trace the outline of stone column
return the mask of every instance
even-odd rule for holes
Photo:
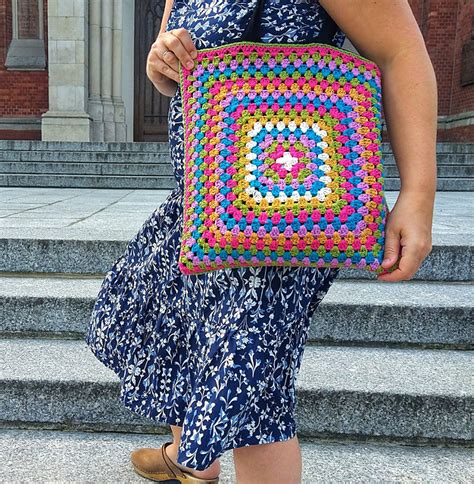
[[[135,40],[135,30],[134,26],[135,22],[135,0],[123,0],[122,11],[123,22],[122,27],[122,75],[121,79],[122,87],[122,97],[125,107],[126,137],[124,141],[133,141],[134,134],[133,130],[134,116],[134,106],[135,70],[134,66],[135,60],[135,54],[134,50]]]
[[[123,17],[123,12],[122,8],[123,0],[114,0],[113,31],[113,70],[112,93],[112,98],[115,110],[114,120],[115,122],[115,141],[126,141],[127,137],[125,117],[125,108],[122,96],[122,39]]]
[[[88,63],[88,0],[48,0],[48,46],[49,78],[49,111],[42,115],[42,140],[91,141],[91,116],[87,113],[89,96],[88,87],[89,82]]]
[[[101,55],[101,97],[103,108],[104,132],[104,141],[115,141],[115,119],[114,106],[112,100],[113,48],[112,28],[113,16],[113,0],[101,0],[102,13],[101,34],[101,46],[102,50]]]
[[[93,120],[92,127],[92,141],[104,141],[103,108],[101,98],[101,0],[89,0],[89,108],[88,110]]]

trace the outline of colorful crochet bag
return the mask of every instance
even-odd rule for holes
[[[381,71],[375,63],[350,51],[323,43],[277,44],[258,42],[258,19],[264,2],[260,1],[242,41],[199,50],[193,69],[179,68],[184,124],[185,164],[183,224],[178,266],[183,274],[197,274],[219,269],[252,266],[301,266],[353,268],[382,272],[386,219],[388,212],[385,196],[381,147]]]

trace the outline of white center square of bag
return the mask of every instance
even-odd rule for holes
[[[264,124],[257,121],[247,135],[250,139],[245,146],[251,151],[245,155],[248,162],[245,167],[248,172],[244,179],[250,184],[244,189],[257,203],[265,199],[270,203],[277,199],[283,202],[291,198],[296,201],[302,197],[310,201],[314,196],[323,203],[332,190],[328,185],[333,179],[325,174],[330,171],[331,167],[325,163],[329,158],[329,154],[323,150],[329,146],[327,142],[322,140],[327,136],[327,132],[315,123],[310,127],[306,122],[302,122],[298,128],[294,121],[290,121],[287,126],[282,120],[276,123],[268,122]],[[309,158],[313,167],[324,173],[322,176],[316,176],[313,172],[308,170],[308,164],[300,162],[300,158]],[[316,180],[325,184],[318,189],[316,196],[307,187]],[[307,175],[302,182],[296,178],[302,169],[306,169]],[[290,142],[289,150],[282,147],[285,140]],[[294,144],[299,141],[304,148],[297,149]],[[288,174],[292,174],[292,182],[288,185],[287,178]],[[266,187],[265,194],[261,190],[262,185]],[[303,183],[305,187],[304,193],[301,194]],[[318,148],[317,152],[312,151],[314,147]],[[261,149],[265,156],[259,153]]]

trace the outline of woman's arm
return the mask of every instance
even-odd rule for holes
[[[381,68],[383,109],[391,144],[400,175],[401,187],[398,199],[387,220],[384,262],[382,264],[385,269],[391,268],[401,255],[398,268],[392,272],[377,276],[381,281],[395,281],[409,279],[415,274],[424,259],[432,250],[431,240],[433,209],[436,187],[437,89],[435,73],[422,36],[407,0],[319,0],[322,6],[345,33],[361,55],[375,62]]]
[[[159,31],[159,33],[165,32],[166,27],[172,8],[174,0],[165,0],[165,5]]]

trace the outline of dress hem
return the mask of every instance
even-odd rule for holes
[[[199,471],[206,470],[215,460],[220,458],[225,452],[235,449],[255,445],[260,445],[287,441],[297,436],[297,428],[296,423],[291,426],[291,433],[283,438],[263,439],[256,443],[242,443],[242,445],[228,445],[222,448],[216,455],[209,465],[205,466],[193,465],[185,459],[181,459],[183,452],[178,449],[177,460],[179,464]],[[136,408],[127,403],[121,395],[118,399],[124,407],[128,409],[133,414],[147,419],[154,423],[171,425],[183,427],[183,423],[178,422],[177,420],[170,416],[165,415],[161,418],[157,419],[137,410]],[[109,359],[105,357],[88,342],[87,333],[84,339],[87,346],[98,360],[108,368],[113,371],[115,375],[119,377],[119,382],[121,385],[121,370],[111,363]]]

